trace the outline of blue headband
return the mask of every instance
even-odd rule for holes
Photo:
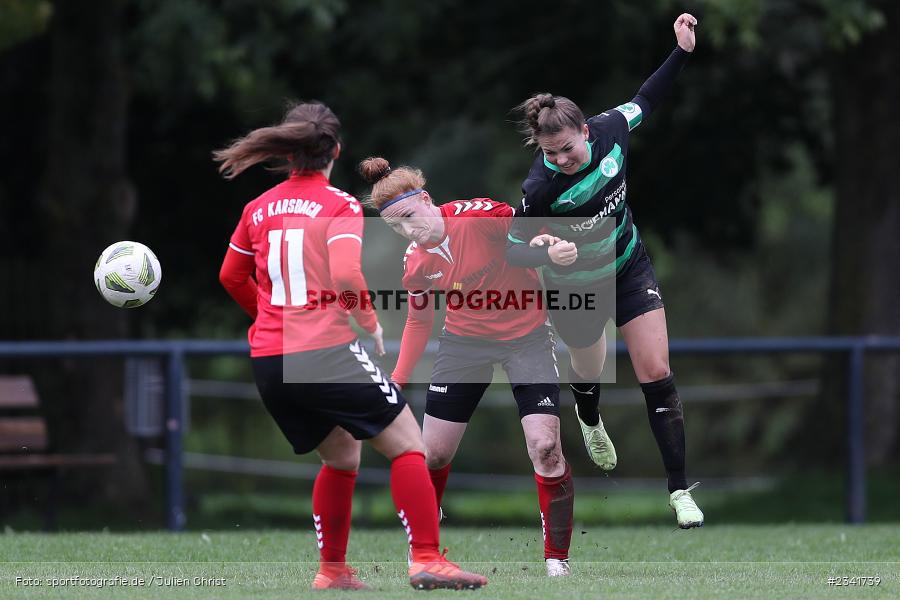
[[[422,188],[418,188],[399,195],[393,198],[381,206],[379,210],[381,214],[385,209],[391,205],[396,203],[408,197],[416,195],[424,191]]]

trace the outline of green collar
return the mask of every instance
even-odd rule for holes
[[[585,141],[588,153],[588,157],[586,162],[580,166],[576,173],[580,172],[586,168],[591,164],[592,158],[592,146],[589,141]],[[551,163],[547,160],[546,155],[543,156],[544,165],[548,168],[556,172],[561,172],[561,170],[555,165]]]

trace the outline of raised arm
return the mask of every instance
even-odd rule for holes
[[[695,46],[695,39],[694,28],[698,23],[697,19],[688,13],[684,13],[678,17],[673,26],[676,35],[677,45],[661,66],[647,79],[638,91],[632,102],[640,106],[643,118],[656,108],[672,88],[677,77],[687,62]]]

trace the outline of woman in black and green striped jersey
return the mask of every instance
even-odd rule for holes
[[[629,102],[586,120],[575,102],[563,97],[540,93],[520,105],[529,142],[541,148],[523,185],[524,195],[509,232],[507,261],[516,266],[541,268],[544,285],[561,299],[580,295],[586,302],[589,294],[594,305],[578,311],[550,310],[551,317],[572,358],[568,377],[576,400],[576,411],[590,458],[603,469],[612,469],[616,463],[615,451],[599,417],[599,381],[605,359],[606,340],[603,332],[606,322],[613,317],[626,343],[636,375],[645,395],[649,420],[666,468],[671,505],[682,529],[703,525],[703,515],[693,500],[686,482],[683,413],[669,364],[668,341],[664,307],[656,277],[626,201],[626,173],[629,133],[660,104],[694,49],[696,19],[685,12],[673,23],[678,46]]]

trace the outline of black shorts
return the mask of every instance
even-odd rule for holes
[[[463,423],[468,422],[493,377],[494,365],[499,364],[507,374],[519,409],[520,417],[530,414],[546,414],[559,415],[559,376],[552,331],[548,325],[541,325],[529,334],[513,340],[502,341],[460,336],[446,332],[442,333],[426,399],[426,414],[444,420]]]
[[[641,243],[636,254],[627,267],[612,280],[593,286],[576,287],[552,286],[552,289],[558,289],[560,299],[572,294],[594,293],[597,300],[595,307],[589,310],[584,309],[564,311],[558,310],[548,310],[551,319],[560,337],[569,347],[580,348],[591,346],[601,338],[606,322],[613,317],[618,328],[642,314],[664,307],[660,289],[649,256]]]
[[[257,386],[265,406],[297,454],[304,454],[314,450],[335,427],[340,426],[358,440],[373,438],[385,429],[397,416],[407,403],[402,395],[357,342],[327,348],[284,355],[253,358],[252,363]],[[325,383],[318,377],[324,365],[328,366],[329,377]]]

